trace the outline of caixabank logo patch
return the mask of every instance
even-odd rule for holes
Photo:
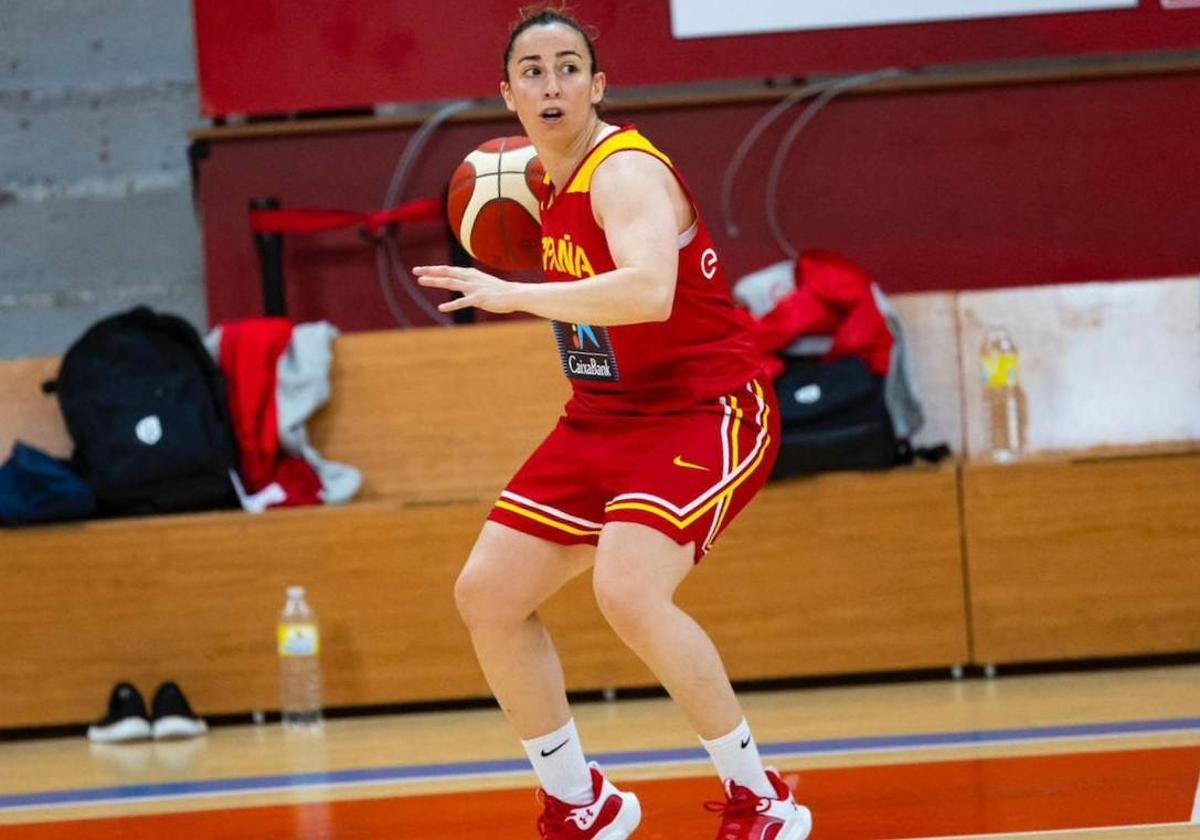
[[[564,372],[571,380],[619,382],[619,372],[607,329],[586,324],[576,324],[554,321],[553,326]]]

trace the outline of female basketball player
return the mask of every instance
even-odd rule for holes
[[[760,381],[716,252],[694,203],[669,159],[632,128],[609,125],[596,113],[607,86],[589,37],[579,23],[558,11],[529,14],[513,29],[505,54],[501,94],[536,148],[551,183],[541,206],[545,284],[511,283],[474,269],[437,266],[416,268],[420,283],[463,295],[439,306],[444,312],[471,306],[494,312],[524,311],[552,320],[564,369],[574,388],[562,419],[500,495],[457,582],[455,596],[489,685],[526,748],[545,795],[539,830],[542,838],[627,838],[641,821],[636,796],[616,788],[585,757],[568,707],[559,657],[536,610],[569,580],[590,568],[598,606],[619,637],[652,669],[703,741],[725,786],[727,801],[712,807],[722,813],[720,840],[803,840],[812,820],[774,771],[765,769],[715,646],[702,628],[673,602],[674,591],[767,478],[777,448],[777,412],[769,386]]]

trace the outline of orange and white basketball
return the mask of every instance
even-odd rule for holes
[[[470,153],[454,172],[449,187],[447,209],[450,226],[463,246],[478,262],[503,270],[524,270],[541,267],[541,231],[537,196],[543,191],[543,168],[530,141],[520,136],[498,138],[486,142]]]

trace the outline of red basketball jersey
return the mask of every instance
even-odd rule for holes
[[[565,373],[573,385],[573,395],[566,407],[568,415],[616,413],[668,413],[712,401],[743,386],[759,372],[743,315],[734,307],[723,267],[690,192],[670,159],[629,125],[606,137],[586,155],[559,194],[549,189],[540,203],[544,272],[548,282],[579,281],[615,269],[604,231],[594,219],[590,193],[591,180],[598,166],[614,153],[627,152],[650,154],[668,166],[692,203],[697,219],[694,227],[681,237],[673,312],[667,321],[608,327],[552,321]]]

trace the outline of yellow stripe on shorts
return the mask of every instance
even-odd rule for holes
[[[600,535],[600,529],[582,529],[559,522],[539,513],[527,510],[504,500],[498,500],[494,506],[501,509],[509,511],[575,536],[583,536]]]

